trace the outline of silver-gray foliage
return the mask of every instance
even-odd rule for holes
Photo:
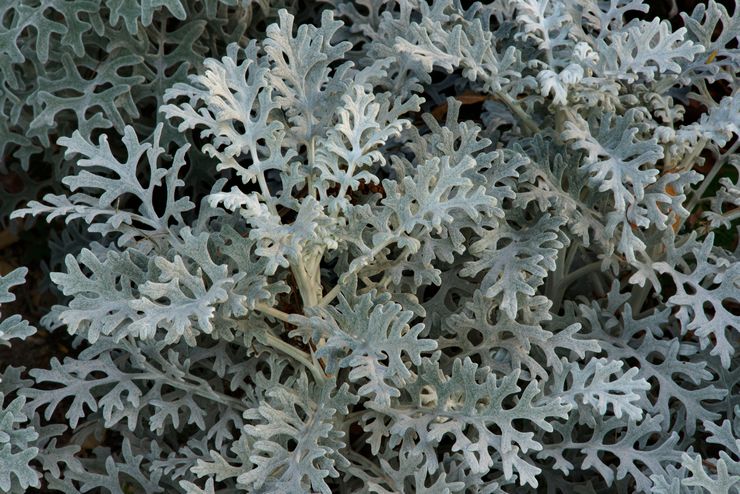
[[[512,0],[464,6],[462,0],[327,0],[312,22],[300,24],[281,2],[255,1],[271,21],[260,38],[237,37],[221,54],[155,95],[161,105],[157,125],[124,125],[117,112],[133,112],[124,98],[85,124],[59,139],[71,171],[62,181],[68,193],[51,193],[15,211],[14,217],[41,216],[85,224],[90,240],[50,276],[62,297],[41,322],[50,329],[67,328],[81,350],[46,369],[6,369],[0,386],[0,492],[17,492],[41,484],[63,492],[127,492],[374,493],[635,492],[740,493],[740,355],[740,251],[718,240],[738,230],[740,147],[740,2],[729,10],[713,0],[682,15],[685,27],[673,30],[668,20],[650,19],[643,0]],[[124,37],[150,24],[158,8],[181,20],[196,12],[223,12],[234,1],[89,2],[82,10],[105,9]],[[210,192],[199,196],[184,178],[193,147],[211,167]],[[19,35],[0,25],[1,75],[25,59],[2,39]],[[19,315],[0,322],[0,344],[34,331]],[[0,279],[0,302],[12,301],[6,289],[23,282],[20,270]],[[42,15],[27,24],[59,34],[71,29]],[[52,94],[39,93],[38,130]],[[39,58],[48,56],[45,37],[38,35]],[[73,50],[82,51],[81,38],[69,30]],[[686,124],[688,106],[704,112]],[[715,98],[718,80],[727,96]],[[98,137],[98,127],[118,130]]]

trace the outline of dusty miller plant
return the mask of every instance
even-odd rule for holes
[[[42,369],[5,368],[0,385],[0,492],[18,492],[40,486],[64,492],[439,493],[569,492],[740,493],[740,404],[737,399],[740,272],[737,248],[717,241],[718,232],[737,230],[740,115],[739,65],[740,5],[732,12],[712,0],[683,15],[681,29],[650,15],[642,0],[512,0],[465,6],[457,0],[335,0],[301,26],[288,11],[261,5],[271,22],[259,36],[240,36],[219,55],[194,64],[198,71],[158,93],[157,121],[104,124],[122,132],[101,134],[85,123],[57,139],[71,172],[60,180],[67,190],[30,202],[12,217],[42,216],[81,226],[87,243],[50,276],[62,296],[41,323],[74,334],[79,353]],[[151,18],[152,3],[133,0],[106,14],[131,32]],[[185,193],[193,146],[216,178],[207,194]],[[0,324],[0,344],[34,332],[18,315]],[[0,279],[0,303],[12,300],[9,289],[24,282],[22,269]],[[188,18],[184,2],[160,1],[176,19]],[[112,8],[90,0],[90,11]],[[687,121],[688,106],[702,113]],[[479,112],[466,119],[471,100]]]

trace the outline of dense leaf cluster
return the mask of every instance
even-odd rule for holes
[[[0,492],[23,492],[33,486],[63,492],[437,493],[575,492],[740,493],[740,355],[740,248],[718,238],[737,237],[740,202],[740,48],[740,3],[729,9],[713,0],[681,15],[682,28],[652,16],[643,0],[504,0],[483,4],[449,0],[328,0],[307,5],[277,0],[24,0],[0,8],[0,168],[22,179],[24,189],[0,197],[3,220],[45,217],[78,245],[49,260],[59,299],[40,324],[74,336],[75,354],[33,370],[6,366],[0,376]],[[3,314],[0,345],[26,338],[37,331],[20,316]],[[9,289],[24,283],[25,267],[0,278],[0,304],[15,300]],[[40,181],[32,172],[37,160],[52,171]]]

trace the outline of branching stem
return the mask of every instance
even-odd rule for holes
[[[294,324],[295,322],[294,316],[293,316],[278,309],[267,305],[262,303],[256,304],[255,309],[269,316],[282,321],[290,324]]]
[[[303,365],[310,371],[318,383],[322,383],[326,381],[327,377],[319,366],[315,364],[311,357],[308,354],[284,341],[278,337],[270,333],[266,333],[266,343],[270,346],[279,351],[301,363]]]
[[[536,134],[541,132],[541,131],[538,125],[521,107],[518,103],[507,94],[503,93],[496,93],[494,97],[504,103],[521,122],[527,131],[531,134]]]

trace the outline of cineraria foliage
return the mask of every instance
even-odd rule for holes
[[[436,493],[573,492],[740,493],[740,410],[737,342],[740,334],[740,250],[717,241],[719,233],[738,228],[740,109],[740,4],[728,9],[712,0],[683,15],[681,29],[650,15],[643,0],[510,0],[464,6],[459,0],[334,0],[305,9],[297,20],[286,2],[205,0],[23,1],[0,7],[0,136],[5,155],[20,174],[40,150],[62,183],[27,184],[26,197],[49,185],[56,190],[12,213],[14,218],[64,218],[66,238],[79,244],[50,275],[61,299],[41,322],[46,328],[74,334],[78,353],[39,369],[5,367],[0,385],[0,492],[22,492],[34,486],[64,492]],[[0,344],[10,344],[36,331],[18,315],[5,316],[0,326]],[[21,268],[0,279],[0,303],[11,301],[26,272]],[[156,100],[156,115],[138,111],[146,98]],[[470,101],[482,110],[465,119]],[[701,115],[687,119],[687,108],[701,108]]]

